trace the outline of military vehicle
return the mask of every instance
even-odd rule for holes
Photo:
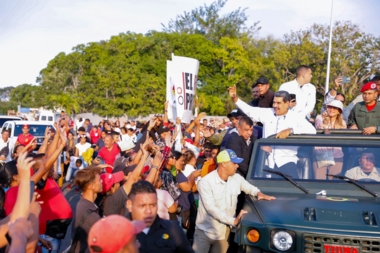
[[[380,135],[363,136],[359,130],[333,130],[324,133],[320,131],[315,135],[294,135],[284,139],[269,138],[256,140],[253,150],[247,180],[266,194],[275,196],[277,200],[269,201],[259,200],[247,195],[245,201],[243,209],[249,212],[243,216],[236,232],[235,240],[239,245],[239,252],[258,252],[355,253],[380,252],[380,168]],[[280,170],[283,163],[295,161],[296,176],[291,177]]]

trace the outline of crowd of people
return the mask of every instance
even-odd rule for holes
[[[316,88],[311,84],[312,70],[307,66],[303,65],[297,68],[295,80],[281,85],[278,91],[271,91],[268,79],[261,76],[252,86],[253,101],[247,103],[238,98],[237,86],[229,87],[229,95],[236,106],[223,120],[206,119],[206,113],[200,113],[189,123],[183,123],[180,118],[170,121],[167,114],[168,103],[163,104],[164,114],[157,114],[146,122],[131,121],[125,122],[105,120],[96,123],[89,120],[79,118],[74,121],[63,111],[53,130],[47,127],[42,145],[37,146],[33,135],[29,133],[29,125],[23,125],[23,132],[14,144],[9,143],[9,132],[4,129],[0,143],[0,225],[0,252],[158,252],[197,252],[204,253],[237,252],[237,246],[234,242],[234,230],[246,212],[243,207],[246,194],[256,197],[258,201],[273,201],[276,197],[267,195],[245,180],[254,143],[258,139],[274,135],[278,138],[285,138],[292,134],[315,134],[317,129],[360,129],[364,135],[380,133],[380,107],[378,103],[380,88],[380,76],[376,76],[361,88],[362,94],[356,98],[345,108],[345,95],[338,92],[342,84],[342,78],[336,78],[333,89],[326,94],[324,105],[319,115],[312,117],[316,101]],[[268,166],[296,178],[297,148],[268,147],[262,147],[268,153]],[[362,153],[360,166],[346,172],[346,176],[356,179],[369,178],[380,181],[379,171],[375,166],[375,153],[369,149]],[[322,166],[316,161],[313,165],[315,179],[326,179],[326,173],[339,174],[342,169],[342,149],[333,148],[334,166]],[[69,200],[65,198],[64,191],[69,191],[80,196],[75,208],[71,208]],[[67,248],[62,248],[62,241],[67,233],[71,234],[71,245]],[[315,157],[325,150],[315,147]],[[66,181],[61,188],[57,181],[62,177]]]

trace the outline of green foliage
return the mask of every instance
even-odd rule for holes
[[[220,17],[220,12],[228,0],[218,0],[207,6],[206,4],[189,12],[185,12],[181,15],[177,15],[176,20],[170,20],[167,26],[162,24],[164,33],[165,32],[171,33],[176,32],[188,34],[200,34],[216,43],[223,37],[236,38],[246,35],[253,36],[260,28],[258,26],[259,22],[254,23],[251,27],[246,27],[246,22],[248,18],[245,12],[247,8],[242,9],[240,8],[224,15]]]
[[[316,24],[309,28],[298,31],[292,31],[284,36],[283,40],[277,40],[272,37],[262,38],[255,38],[256,25],[247,28],[245,9],[239,9],[223,16],[219,14],[227,0],[219,0],[208,6],[204,6],[179,16],[175,21],[171,20],[163,32],[151,31],[145,35],[128,32],[111,37],[108,41],[103,41],[77,45],[70,54],[60,53],[39,73],[39,86],[24,84],[13,89],[10,96],[10,102],[33,107],[46,106],[50,108],[63,108],[72,113],[91,112],[104,116],[120,116],[126,114],[131,117],[162,112],[166,89],[166,60],[171,59],[171,54],[195,58],[200,61],[197,92],[199,109],[213,115],[226,115],[234,106],[227,95],[227,87],[237,83],[239,96],[246,101],[251,101],[251,86],[258,77],[264,76],[269,79],[272,90],[277,91],[280,84],[295,78],[295,69],[302,64],[310,65],[313,71],[312,83],[317,87],[319,107],[323,100],[326,72],[329,26]],[[380,39],[360,30],[359,26],[348,22],[335,22],[333,39],[330,77],[331,83],[335,77],[342,75],[351,77],[352,83],[341,88],[348,100],[357,95],[360,85],[379,69],[380,61]]]

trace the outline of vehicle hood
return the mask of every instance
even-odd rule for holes
[[[330,227],[335,230],[340,229],[345,230],[349,227],[350,230],[365,230],[369,232],[375,231],[379,232],[380,214],[380,199],[372,197],[349,197],[345,198],[333,196],[321,196],[309,194],[300,194],[290,196],[285,194],[278,194],[275,201],[259,201],[255,198],[248,197],[247,205],[244,208],[250,209],[247,216],[243,220],[247,222],[254,220],[268,225],[295,226],[301,226],[326,229]],[[251,215],[257,215],[257,218],[249,217]]]

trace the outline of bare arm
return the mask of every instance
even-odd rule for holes
[[[166,125],[168,122],[168,106],[169,102],[167,100],[164,104],[164,114],[163,121]]]
[[[189,181],[178,184],[178,186],[182,191],[187,192],[191,191],[195,183],[195,179],[199,176],[201,175],[201,170],[198,170],[194,171],[189,175],[188,180]]]
[[[49,133],[50,127],[46,127],[44,136],[44,140],[37,153],[39,154],[43,154],[47,152],[46,151],[48,147]]]
[[[124,183],[123,188],[126,193],[129,194],[130,191],[133,183],[137,182],[144,166],[145,161],[147,158],[149,154],[141,144],[141,150],[145,150],[143,152],[143,154],[138,164],[129,177],[126,183]]]
[[[160,168],[163,161],[163,158],[161,153],[159,152],[157,152],[152,162],[152,166],[147,177],[146,177],[145,181],[147,181],[155,185],[156,180],[158,179],[158,175],[159,169]]]

